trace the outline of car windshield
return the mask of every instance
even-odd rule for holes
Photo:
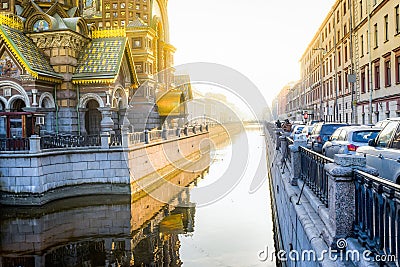
[[[368,143],[368,141],[375,138],[379,133],[378,129],[377,131],[358,131],[353,133],[352,138],[353,142]]]
[[[341,124],[327,124],[323,125],[323,126],[321,130],[321,134],[327,135],[331,135],[334,131],[340,127],[341,127],[345,126]]]

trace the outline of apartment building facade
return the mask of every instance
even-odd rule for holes
[[[296,88],[292,88],[286,96],[286,108],[284,114],[279,114],[294,120],[293,114],[307,113],[310,119],[322,119],[326,121],[337,121],[362,124],[373,123],[386,118],[400,116],[400,33],[399,2],[392,0],[338,0],[333,6],[306,49],[300,59],[301,71],[301,77]],[[302,105],[292,105],[297,102],[297,98]]]

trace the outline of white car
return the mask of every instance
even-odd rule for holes
[[[300,135],[302,134],[302,131],[305,127],[305,125],[296,125],[293,129],[290,135],[290,138],[294,139],[292,140],[297,140]]]
[[[381,130],[381,128],[366,126],[345,126],[337,129],[329,138],[327,142],[323,145],[322,150],[322,154],[330,158],[333,158],[335,154],[355,154],[358,147],[364,146],[368,146],[368,142],[373,139],[378,135]]]
[[[368,146],[364,146],[357,149],[357,153],[364,155],[366,157],[367,165],[377,169],[379,173],[379,176],[389,180],[395,183],[400,184],[400,118],[392,118],[394,119],[389,119],[389,121],[379,134],[375,139],[370,141]]]

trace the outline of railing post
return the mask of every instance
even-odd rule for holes
[[[177,127],[176,132],[176,136],[179,137],[180,137],[181,130],[180,127]]]
[[[128,119],[126,113],[123,119],[123,122],[121,132],[121,146],[126,148],[129,147],[129,129],[130,123]]]
[[[292,177],[290,177],[290,183],[293,185],[297,185],[298,180],[300,179],[301,171],[301,163],[300,150],[300,146],[306,147],[307,141],[303,140],[294,140],[293,144],[289,146],[291,157]]]
[[[328,233],[324,233],[324,237],[329,245],[334,249],[337,249],[337,241],[342,238],[346,238],[351,235],[353,226],[355,219],[355,187],[353,170],[360,170],[373,175],[379,175],[376,169],[366,166],[366,158],[362,156],[358,155],[336,154],[334,157],[334,163],[327,163],[324,168],[328,176],[328,211],[330,223],[331,224],[328,228]]]
[[[196,126],[193,126],[193,134],[196,134]]]
[[[280,147],[281,145],[279,137],[281,136],[281,131],[277,131],[275,132],[276,138],[275,137],[276,143],[276,150],[280,150]]]
[[[41,138],[37,135],[32,135],[29,139],[29,144],[30,148],[29,149],[29,153],[36,153],[40,152],[40,142]]]
[[[288,153],[287,153],[286,149],[287,151],[287,141],[286,136],[282,135],[283,136],[279,136],[278,141],[280,144],[280,148],[283,158],[286,158]]]
[[[206,124],[205,128],[208,133],[209,130],[209,124]]]
[[[149,144],[149,132],[146,128],[144,131],[144,138],[145,144]]]
[[[188,136],[188,128],[186,125],[184,128],[184,135],[187,136]]]
[[[109,132],[103,132],[100,134],[101,142],[101,147],[105,149],[110,147],[109,146],[111,136]]]

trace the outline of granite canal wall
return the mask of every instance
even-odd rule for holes
[[[4,152],[0,153],[0,203],[7,205],[40,205],[58,199],[77,196],[98,194],[134,194],[137,199],[147,192],[155,190],[165,182],[165,177],[172,177],[180,169],[187,169],[194,163],[198,162],[205,154],[209,153],[210,146],[208,141],[209,133],[204,131],[192,135],[178,137],[167,140],[162,139],[148,144],[141,143],[137,144],[122,145],[118,147],[99,147],[67,148],[40,150],[33,152]],[[209,162],[205,162],[201,168],[207,169]],[[177,185],[181,185],[181,181],[176,181]]]
[[[359,172],[372,176],[378,176],[377,171],[366,166],[365,158],[357,156],[343,155],[336,155],[333,161],[304,148],[306,143],[297,141],[288,144],[291,140],[284,136],[280,137],[276,130],[267,124],[265,128],[271,193],[274,212],[274,221],[275,243],[277,247],[264,251],[259,255],[261,259],[273,259],[277,261],[279,266],[380,266],[373,253],[367,250],[355,237],[354,227],[356,219],[356,200],[354,174]]]

